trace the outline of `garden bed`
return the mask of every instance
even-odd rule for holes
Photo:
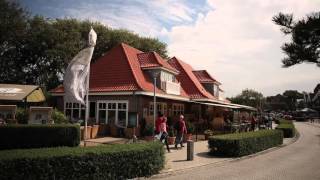
[[[283,143],[283,135],[282,131],[274,130],[260,130],[260,131],[240,133],[229,134],[223,135],[211,136],[208,141],[210,150],[210,154],[219,156],[236,157],[252,154],[272,147],[280,145]]]
[[[296,130],[294,124],[293,125],[292,121],[281,120],[283,121],[279,121],[279,125],[275,128],[278,130],[281,130],[283,132],[284,136],[284,138],[291,138],[295,136],[296,132]]]
[[[36,148],[47,147],[68,146],[72,147],[80,145],[80,128],[78,125],[64,124],[60,125],[16,125],[0,126],[0,149],[13,149]]]
[[[0,179],[56,179],[67,179],[71,180],[76,179],[124,179],[147,176],[150,176],[159,172],[164,167],[164,152],[162,143],[153,142],[152,143],[107,145],[92,147],[72,147],[45,148],[37,149],[15,150],[8,150],[0,151],[0,168],[2,173],[0,173]]]

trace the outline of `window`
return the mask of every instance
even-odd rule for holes
[[[184,114],[184,104],[180,104],[174,103],[172,106],[172,113],[173,115],[177,115]]]
[[[85,106],[83,105],[78,104],[80,103],[72,103],[69,102],[65,103],[65,114],[69,119],[74,120],[84,120],[85,118]]]
[[[214,96],[219,97],[219,86],[215,84],[213,85],[213,89],[214,95],[213,93]]]
[[[157,106],[156,113],[160,112],[161,113],[165,115],[167,115],[167,104],[162,102],[157,102],[156,104]],[[155,103],[151,102],[149,104],[149,114],[150,116],[153,115],[153,104]]]
[[[128,102],[126,101],[118,101],[120,102],[114,101],[104,101],[102,102],[98,102],[98,113],[99,111],[98,121],[101,122],[111,124],[115,124],[120,126],[125,127],[127,126],[128,116]]]
[[[153,102],[149,104],[149,114],[151,117],[154,113],[154,106]]]
[[[106,123],[107,120],[106,115],[107,111],[106,113],[106,103],[100,103],[99,101],[98,106],[98,110],[99,108],[98,113],[98,122],[101,123]]]
[[[174,82],[175,80],[175,76],[173,74],[163,71],[161,71],[160,78],[161,81],[167,81]]]

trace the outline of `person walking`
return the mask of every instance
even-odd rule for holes
[[[163,116],[161,112],[158,112],[158,117],[155,123],[155,134],[159,134],[160,132],[161,123],[163,123]]]
[[[251,131],[255,131],[256,122],[257,122],[256,118],[253,114],[251,121]]]
[[[162,143],[164,139],[165,143],[165,144],[167,148],[167,150],[170,154],[170,149],[168,143],[168,133],[167,131],[168,127],[167,123],[167,119],[164,115],[163,117],[163,120],[161,124],[160,125],[160,130],[161,136],[160,140]]]
[[[175,147],[176,149],[178,148],[178,144],[182,145],[181,146],[181,148],[184,147],[183,142],[183,135],[186,134],[187,134],[186,124],[185,123],[183,114],[182,116],[181,114],[179,120],[176,124],[177,135],[175,143]]]

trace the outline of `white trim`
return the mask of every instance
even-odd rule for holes
[[[114,110],[115,112],[115,125],[118,124],[118,114],[119,110],[118,107],[118,103],[125,103],[126,105],[126,118],[125,127],[129,126],[128,125],[128,119],[129,105],[129,101],[127,100],[98,100],[97,103],[97,120],[99,117],[99,111],[100,111],[99,107],[99,103],[105,103],[106,105],[106,109],[101,109],[104,110],[105,110],[106,119],[105,122],[107,124],[109,124],[108,113],[109,113],[108,104],[109,103],[116,103],[116,108]],[[119,111],[123,111],[125,110],[121,110]],[[112,110],[113,110],[113,109],[109,109]]]
[[[175,75],[177,75],[181,72],[177,71],[176,72],[167,68],[163,67],[156,66],[158,67],[144,67],[141,69],[146,70],[155,70],[153,69],[158,70],[159,69],[165,71],[166,71]]]
[[[157,97],[168,99],[175,100],[185,101],[189,102],[190,100],[191,99],[179,96],[172,95],[162,94],[157,93],[156,96]],[[153,93],[151,92],[139,91],[134,94],[138,95],[142,95],[153,96]]]
[[[191,99],[196,102],[198,101],[211,102],[217,103],[226,104],[226,103],[218,100],[208,99]]]

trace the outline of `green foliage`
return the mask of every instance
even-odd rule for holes
[[[87,45],[88,35],[91,26],[94,28],[98,36],[97,42],[92,60],[93,62],[116,45],[122,42],[126,43],[138,49],[145,51],[156,51],[163,57],[167,57],[166,44],[161,42],[157,39],[146,37],[142,37],[130,31],[119,29],[112,29],[98,22],[85,21],[74,19],[57,19],[53,20],[40,16],[29,17],[27,12],[16,3],[4,0],[0,0],[0,54],[0,83],[9,83],[36,84],[46,88],[49,90],[55,87],[61,83],[64,71],[68,64],[77,53]]]
[[[209,137],[208,143],[211,150],[211,154],[221,156],[233,157],[237,157],[247,155],[254,153],[276,146],[283,144],[283,135],[281,131],[275,130],[262,130],[260,131],[250,132],[230,134],[213,136]]]
[[[52,147],[63,146],[78,146],[80,142],[80,127],[77,125],[71,125],[65,124],[63,125],[18,125],[0,126],[0,149],[8,149],[31,148]]]
[[[169,127],[168,135],[171,137],[175,137],[175,134],[174,127],[172,126]]]
[[[282,93],[284,94],[279,94],[275,96],[270,96],[266,98],[266,105],[269,110],[285,110],[285,111],[289,110],[293,111],[297,109],[297,99],[302,99],[304,95],[296,90],[287,90]]]
[[[282,61],[284,67],[288,67],[305,62],[310,63],[315,63],[320,68],[320,53],[319,49],[320,45],[320,35],[319,31],[320,25],[320,12],[315,12],[300,20],[296,21],[293,20],[293,14],[286,14],[280,13],[273,17],[273,22],[281,27],[281,31],[286,35],[291,35],[291,42],[283,44],[281,48],[287,56]]]
[[[292,124],[281,124],[277,126],[276,129],[279,130],[283,131],[284,137],[285,138],[290,138],[294,137],[296,133],[295,126]]]
[[[256,91],[251,89],[246,89],[242,91],[241,94],[238,95],[234,97],[228,98],[232,103],[240,104],[249,106],[254,107],[259,107],[263,106],[264,102],[264,98],[262,93]]]
[[[195,126],[194,125],[194,124],[188,121],[186,121],[186,123],[187,133],[191,134],[194,133]]]
[[[135,144],[129,144],[107,145],[92,147],[76,147],[72,148],[68,147],[50,148],[20,150],[0,151],[0,168],[2,173],[0,173],[0,179],[10,179],[14,180],[23,179],[37,179],[41,180],[48,179],[80,179],[128,179],[137,177],[150,176],[159,172],[164,166],[164,154],[163,145],[158,142],[151,142],[153,143]]]
[[[28,111],[26,109],[22,108],[17,108],[16,114],[16,118],[19,124],[27,124],[28,122],[28,117],[29,119],[28,115]]]
[[[152,125],[148,124],[145,129],[144,131],[144,135],[147,136],[152,136],[154,133],[154,127]]]
[[[51,117],[54,121],[55,124],[64,124],[69,123],[68,119],[66,117],[63,112],[58,111],[60,110],[54,109],[52,113]]]
[[[279,124],[276,128],[277,130],[281,130],[283,132],[284,138],[291,138],[295,136],[296,132],[295,126],[294,126],[293,122],[288,120],[281,119],[277,121],[279,122]]]

